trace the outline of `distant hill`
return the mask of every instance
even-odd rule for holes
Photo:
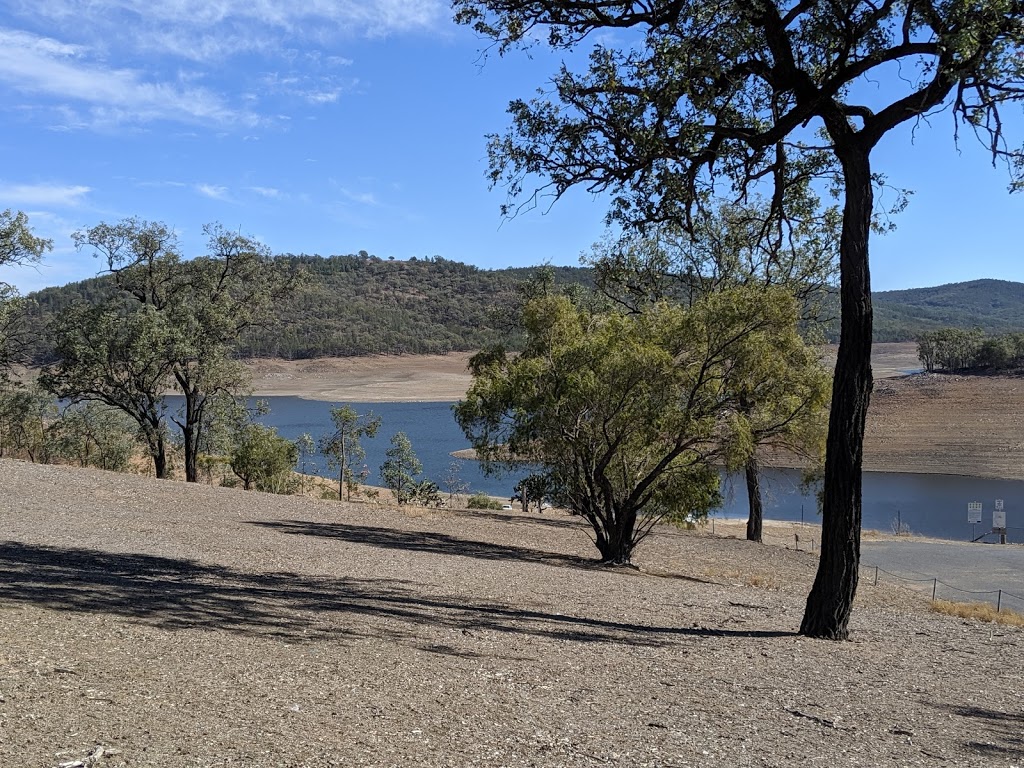
[[[329,256],[285,255],[278,258],[304,269],[311,277],[306,287],[280,306],[265,327],[245,335],[238,350],[241,356],[291,359],[374,354],[441,354],[451,351],[474,351],[509,338],[508,333],[519,286],[536,268],[488,270],[438,257],[402,261],[381,259],[361,251],[358,255]],[[1024,329],[1024,284],[997,280],[981,280],[925,288],[875,293],[875,338],[879,341],[913,341],[919,332],[945,327],[980,328],[991,335]],[[34,304],[29,322],[38,339],[32,353],[36,362],[45,362],[51,355],[45,336],[46,323],[59,311],[77,301],[95,302],[109,295],[114,286],[108,277],[99,277],[31,294]],[[553,267],[556,284],[593,287],[592,271],[582,267]],[[838,323],[830,335],[838,337]]]
[[[281,305],[263,327],[244,335],[237,353],[245,357],[277,357],[289,359],[376,354],[441,354],[451,351],[474,351],[507,339],[519,284],[529,278],[536,268],[489,270],[436,257],[403,261],[382,259],[361,251],[358,255],[329,256],[285,255],[276,258],[302,268],[309,276],[308,284]],[[100,301],[114,290],[111,278],[104,276],[32,293],[33,306],[29,322],[37,341],[31,352],[36,363],[46,362],[52,355],[46,340],[45,328],[51,317],[76,301]],[[590,269],[552,266],[555,283],[593,285]]]
[[[983,279],[968,282],[947,284],[935,287],[879,292],[873,294],[875,313],[875,340],[880,341],[898,341],[913,340],[920,332],[947,327],[968,329],[979,328],[988,334],[998,334],[1024,330],[1024,283],[990,279]]]

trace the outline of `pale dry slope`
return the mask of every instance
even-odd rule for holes
[[[663,530],[638,553],[643,572],[594,568],[592,546],[573,518],[502,513],[429,514],[272,496],[0,459],[0,738],[5,766],[51,768],[61,764],[174,768],[217,766],[608,766],[664,768],[683,766],[1011,766],[1024,761],[1024,632],[927,613],[920,597],[896,589],[861,587],[850,643],[815,641],[795,636],[815,563],[812,555],[700,535]]]

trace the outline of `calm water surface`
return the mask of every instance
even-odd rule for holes
[[[897,518],[915,534],[965,540],[991,529],[994,500],[1004,499],[1010,541],[1024,541],[1024,482],[981,479],[957,476],[892,473],[865,473],[863,488],[863,527],[889,532]],[[453,460],[450,453],[470,446],[452,417],[451,402],[420,402],[412,403],[351,403],[359,414],[372,410],[383,419],[377,438],[364,441],[371,484],[382,484],[378,474],[392,435],[404,430],[424,467],[424,476],[443,486],[442,480]],[[272,411],[260,420],[291,440],[307,432],[316,439],[331,431],[330,403],[291,397],[266,398]],[[818,522],[819,518],[813,494],[802,494],[799,488],[799,473],[791,470],[766,470],[763,482],[767,518],[777,520]],[[509,496],[520,475],[497,478],[484,475],[473,461],[462,461],[461,476],[473,490],[497,496]],[[747,513],[745,489],[740,475],[723,482],[724,506],[714,514],[721,517],[745,517]],[[967,503],[983,502],[983,523],[973,528],[967,521]],[[322,457],[316,457],[316,473],[331,476]]]

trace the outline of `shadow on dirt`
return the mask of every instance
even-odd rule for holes
[[[118,616],[170,631],[196,629],[284,639],[297,643],[331,639],[336,641],[364,637],[414,641],[421,627],[428,626],[459,630],[460,647],[449,652],[474,654],[474,632],[495,632],[577,642],[615,643],[633,646],[664,646],[687,637],[716,637],[755,638],[789,636],[788,632],[723,630],[695,627],[653,626],[516,608],[507,604],[479,601],[466,596],[427,595],[419,585],[403,580],[320,577],[303,574],[251,572],[182,559],[8,542],[0,545],[0,607],[28,604],[54,610]]]
[[[434,532],[412,531],[338,523],[321,523],[298,520],[269,522],[256,521],[249,524],[288,534],[338,539],[351,543],[366,545],[382,548],[476,558],[484,560],[502,560],[534,563],[567,567],[598,567],[597,561],[573,556],[516,546],[471,540]]]
[[[960,706],[940,706],[949,713],[973,721],[970,729],[973,738],[965,742],[965,746],[977,754],[997,758],[1017,760],[1024,756],[1024,715],[1017,713],[1008,713],[970,705]]]

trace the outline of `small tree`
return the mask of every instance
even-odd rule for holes
[[[443,477],[443,483],[448,495],[448,501],[449,507],[454,506],[455,497],[461,495],[466,494],[470,488],[470,484],[462,479],[461,475],[463,464],[462,460],[455,460],[450,463]]]
[[[386,452],[387,459],[380,469],[380,473],[386,487],[393,492],[397,503],[400,505],[411,499],[416,485],[416,477],[422,473],[422,465],[414,452],[410,441],[404,432],[398,432],[391,440],[391,447]]]
[[[536,502],[538,514],[543,512],[544,504],[552,489],[552,481],[549,475],[541,473],[535,473],[530,475],[518,482],[514,489],[512,500],[518,500],[524,512],[528,512],[530,503]]]
[[[362,475],[353,472],[353,466],[364,460],[366,454],[360,442],[363,437],[374,438],[381,425],[381,418],[374,415],[372,411],[365,414],[359,414],[348,404],[331,409],[331,416],[335,429],[334,433],[321,439],[319,445],[320,450],[328,459],[329,468],[338,470],[338,499],[351,500],[351,490],[359,485]],[[343,498],[343,489],[348,489],[346,494]]]
[[[89,466],[112,471],[125,471],[136,449],[140,447],[137,438],[137,425],[121,411],[96,401],[87,401],[67,406],[51,425],[55,452],[65,459],[73,461],[84,467]]]
[[[767,364],[773,349],[795,336],[796,303],[783,292],[746,289],[727,290],[702,298],[689,307],[658,303],[631,314],[588,312],[564,297],[544,296],[527,303],[524,316],[529,342],[522,355],[480,354],[470,362],[474,380],[465,400],[456,406],[456,418],[487,468],[524,464],[541,464],[564,505],[590,522],[602,561],[615,564],[629,563],[634,549],[660,519],[698,519],[719,502],[716,462],[730,458],[751,428],[748,418],[738,407],[733,379],[754,379]]]
[[[230,463],[233,472],[242,481],[244,489],[278,493],[287,493],[293,483],[293,472],[298,456],[298,449],[294,443],[278,435],[275,429],[258,424],[250,424],[242,429],[237,445],[231,456]]]

